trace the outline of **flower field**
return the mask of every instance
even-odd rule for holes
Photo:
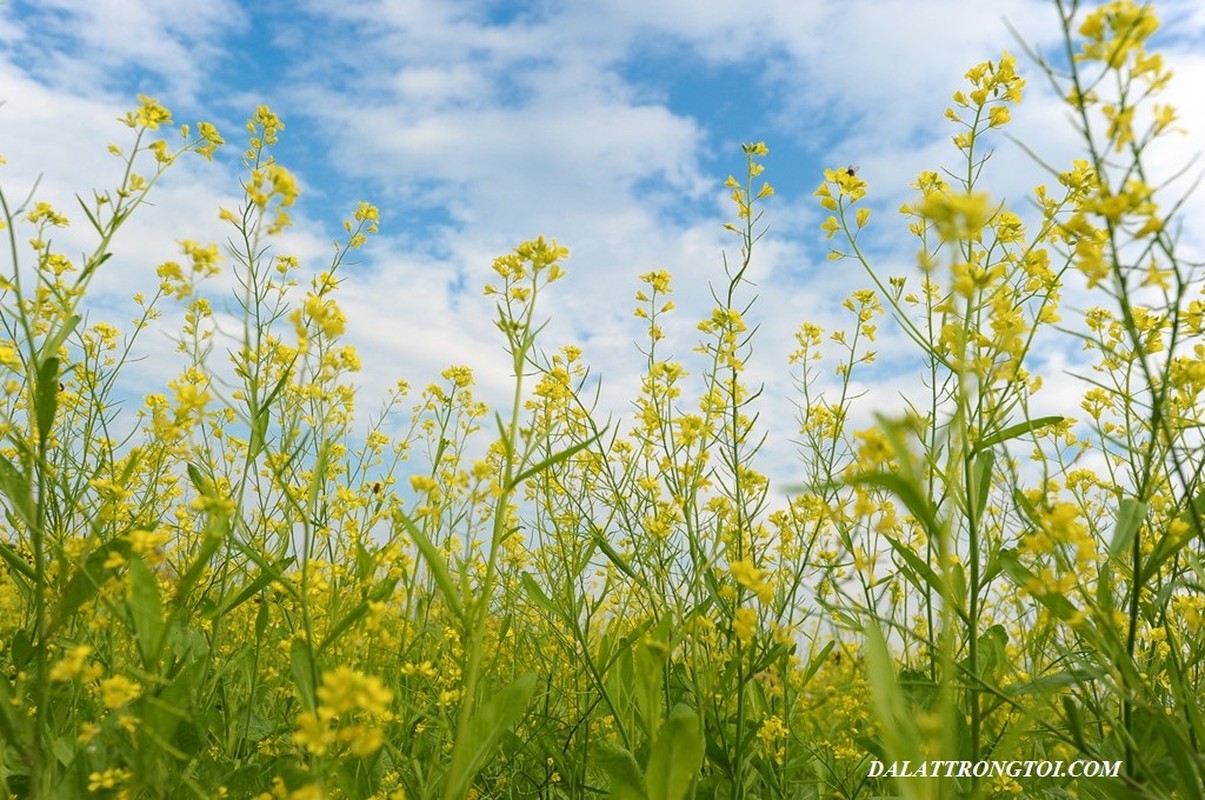
[[[858,240],[876,224],[865,201],[873,189],[855,168],[833,167],[815,191],[832,260],[863,283],[845,299],[849,327],[830,331],[801,319],[789,368],[797,377],[799,480],[786,497],[758,467],[764,428],[745,366],[756,342],[756,292],[746,277],[773,206],[763,143],[745,145],[743,170],[728,179],[734,252],[713,284],[715,306],[693,342],[665,342],[674,282],[665,271],[642,275],[634,311],[644,324],[642,384],[626,418],[604,416],[583,350],[542,339],[545,294],[569,269],[568,250],[549,238],[524,242],[492,262],[499,354],[513,378],[513,401],[496,409],[478,399],[471,370],[454,365],[420,389],[401,381],[375,417],[355,413],[358,358],[338,302],[342,265],[377,232],[379,210],[363,202],[345,222],[346,240],[320,273],[273,247],[299,194],[295,177],[271,155],[285,124],[265,105],[248,121],[242,205],[218,210],[231,236],[225,246],[185,239],[135,297],[141,315],[125,330],[91,319],[89,285],[121,243],[120,230],[178,159],[213,156],[227,141],[212,124],[178,125],[160,102],[144,96],[125,119],[121,185],[82,194],[75,210],[1,193],[7,251],[0,287],[0,798],[611,798],[615,800],[1010,797],[1205,798],[1205,448],[1205,301],[1199,265],[1177,253],[1183,187],[1147,183],[1150,157],[1177,129],[1176,110],[1159,99],[1172,76],[1147,42],[1159,25],[1154,9],[1117,0],[1083,14],[1059,1],[1068,50],[1054,64],[1030,53],[1033,74],[1058,86],[1084,151],[1014,208],[990,193],[986,161],[1024,93],[1024,60],[1005,54],[970,68],[950,104],[951,162],[916,177],[902,252],[917,252],[909,274],[886,275]],[[873,368],[880,325],[914,349],[924,401],[881,411],[862,429],[856,379]],[[166,307],[183,314],[175,339],[182,370],[122,410],[123,377]],[[1034,347],[1043,336],[1070,337],[1085,353],[1080,396],[1063,415],[1035,415],[1049,364]],[[93,234],[96,247],[75,260],[55,249],[55,231],[70,224]],[[223,270],[237,276],[235,298],[209,294],[207,280]],[[1091,307],[1064,306],[1071,286],[1090,291]],[[689,364],[666,355],[694,347]]]

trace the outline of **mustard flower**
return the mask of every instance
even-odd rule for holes
[[[29,211],[26,218],[29,222],[34,224],[45,223],[58,227],[65,227],[69,225],[69,221],[67,217],[55,211],[53,207],[47,202],[40,201],[35,204],[33,209]]]
[[[97,792],[103,789],[112,789],[130,781],[133,777],[133,773],[130,769],[114,768],[98,772],[89,773],[89,781],[88,788],[89,792]]]
[[[102,702],[108,709],[116,709],[130,702],[139,697],[142,691],[142,686],[138,683],[130,680],[119,674],[100,682],[100,689]]]
[[[93,648],[87,645],[78,645],[68,650],[64,657],[53,666],[50,673],[50,681],[55,682],[65,682],[73,680],[83,671],[87,661],[87,656],[93,652]]]
[[[172,125],[171,112],[160,104],[158,100],[140,94],[138,95],[139,107],[133,111],[127,112],[125,116],[118,119],[132,129],[140,127],[150,130],[157,130],[160,125]]]
[[[752,640],[757,628],[757,614],[755,610],[751,608],[742,606],[736,610],[732,621],[733,630],[739,641],[744,644],[748,644]]]
[[[949,194],[933,192],[926,195],[919,208],[919,214],[931,222],[942,240],[950,243],[972,241],[977,241],[981,238],[983,229],[994,214],[988,196],[984,193]]]

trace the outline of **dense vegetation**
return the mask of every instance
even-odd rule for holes
[[[1146,43],[1158,25],[1152,9],[1117,0],[1080,18],[1060,5],[1069,49],[1060,69],[1037,61],[1070,108],[1086,149],[1016,212],[981,188],[991,141],[1022,97],[1023,82],[1010,55],[972,67],[952,106],[955,165],[919,175],[907,214],[920,256],[911,274],[885,277],[858,243],[871,222],[865,182],[854,169],[830,169],[816,193],[836,260],[868,281],[848,296],[849,330],[827,332],[805,321],[797,332],[802,486],[779,508],[758,466],[757,391],[742,374],[753,343],[755,300],[746,278],[773,190],[762,181],[764,144],[746,145],[744,176],[729,179],[740,255],[723,274],[691,364],[666,358],[661,322],[674,310],[668,273],[644,274],[636,311],[647,323],[644,376],[633,419],[600,420],[581,350],[542,346],[537,302],[561,275],[566,249],[539,238],[494,261],[497,327],[514,379],[513,404],[494,410],[476,399],[469,369],[452,366],[409,401],[405,382],[366,431],[353,415],[357,351],[339,340],[346,322],[337,302],[341,261],[377,230],[378,209],[362,203],[331,266],[298,287],[305,266],[270,248],[298,194],[294,179],[270,154],[283,125],[265,106],[250,120],[243,205],[220,213],[232,232],[226,248],[188,240],[137,301],[143,316],[128,330],[82,321],[91,281],[119,244],[118,231],[175,161],[225,144],[213,125],[184,130],[179,150],[158,137],[172,114],[148,97],[125,120],[134,135],[121,185],[83,199],[70,222],[95,231],[95,250],[76,261],[53,249],[67,214],[40,201],[2,202],[11,260],[0,279],[0,797],[744,798],[1001,796],[1202,797],[1204,597],[1200,393],[1205,384],[1205,310],[1199,273],[1176,252],[1178,197],[1147,182],[1146,154],[1175,130],[1175,110],[1157,101],[1171,75]],[[852,429],[855,377],[873,369],[876,320],[886,317],[919,355],[926,398],[866,429]],[[182,370],[136,412],[119,413],[114,398],[144,331],[170,303],[183,307]],[[1075,338],[1089,355],[1078,418],[1029,414],[1044,379],[1032,343],[1048,333]],[[1120,761],[1118,775],[891,778],[873,762]],[[222,268],[237,274],[236,327],[219,321],[204,281]],[[1085,310],[1062,309],[1060,294],[1083,276],[1099,303]]]

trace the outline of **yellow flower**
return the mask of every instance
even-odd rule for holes
[[[947,194],[942,192],[929,192],[923,199],[918,210],[921,216],[930,221],[943,241],[953,243],[959,242],[976,241],[980,238],[984,227],[992,217],[993,210],[988,197],[985,193]]]
[[[111,789],[129,781],[134,777],[131,770],[118,768],[114,768],[99,772],[93,772],[89,774],[88,791],[95,792],[104,789]]]
[[[740,607],[735,612],[732,624],[734,632],[739,640],[744,644],[748,644],[752,639],[757,627],[757,615],[754,609],[746,607]]]
[[[317,689],[317,695],[324,708],[337,715],[359,710],[377,717],[386,715],[393,698],[393,692],[384,686],[380,679],[374,676],[365,675],[346,666],[340,666],[336,670],[323,673],[322,686]]]
[[[53,682],[66,682],[74,679],[82,672],[86,662],[87,657],[94,649],[87,645],[79,645],[68,650],[65,656],[52,667],[49,678]]]
[[[27,219],[30,223],[37,224],[45,222],[57,227],[65,227],[69,225],[69,219],[55,211],[49,203],[40,201],[36,203],[34,209],[27,214]]]
[[[198,126],[200,136],[204,143],[197,148],[197,152],[208,160],[212,161],[212,155],[221,145],[225,143],[215,126],[207,122],[200,122]]]
[[[172,121],[171,112],[160,104],[158,100],[139,94],[138,99],[140,104],[137,109],[126,113],[125,117],[118,119],[131,128],[141,127],[151,130],[157,130],[160,125],[170,125]]]
[[[335,740],[334,734],[318,716],[311,712],[306,711],[299,714],[296,720],[297,729],[293,734],[294,741],[315,755],[323,755]]]
[[[0,345],[0,365],[11,368],[16,368],[21,364],[18,351],[13,347],[9,345]]]
[[[137,698],[141,693],[142,689],[141,685],[120,675],[116,675],[101,682],[100,689],[102,702],[108,709],[115,709],[124,705]]]

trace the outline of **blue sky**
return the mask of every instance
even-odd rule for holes
[[[340,299],[365,362],[360,407],[365,417],[399,376],[420,387],[454,362],[475,367],[485,398],[503,401],[508,380],[488,300],[480,295],[492,258],[542,233],[570,247],[569,277],[548,294],[545,348],[577,343],[604,382],[603,405],[623,415],[638,382],[641,323],[632,317],[638,274],[661,268],[674,274],[678,309],[668,327],[672,352],[690,362],[697,321],[709,313],[708,281],[722,281],[722,251],[735,258],[738,244],[720,226],[732,215],[723,180],[744,167],[739,143],[764,139],[771,150],[765,177],[777,188],[766,217],[771,226],[751,272],[760,296],[754,319],[762,325],[748,377],[766,386],[761,415],[770,433],[771,472],[788,475],[793,419],[791,376],[786,364],[794,330],[806,318],[830,328],[847,324],[839,302],[868,281],[852,262],[828,263],[813,192],[825,167],[859,164],[876,216],[869,243],[885,274],[908,274],[915,248],[896,212],[917,172],[955,163],[943,111],[967,68],[1006,49],[1018,54],[1030,85],[1010,132],[1053,163],[1065,164],[1079,152],[1065,115],[1005,24],[1046,53],[1058,50],[1057,12],[1047,0],[609,0],[546,0],[532,3],[443,0],[164,3],[158,0],[8,0],[0,5],[0,148],[9,162],[0,175],[9,198],[22,197],[40,174],[39,197],[72,210],[72,194],[115,183],[118,165],[104,147],[129,133],[115,121],[143,92],[174,111],[176,122],[213,121],[230,143],[213,165],[181,163],[123,235],[96,286],[96,315],[125,320],[132,287],[150,289],[155,264],[176,257],[179,239],[225,240],[216,209],[236,203],[245,120],[264,102],[287,123],[276,157],[298,175],[305,192],[276,251],[297,254],[312,272],[325,267],[341,221],[364,199],[382,207],[381,232],[346,273]],[[1160,42],[1178,76],[1171,97],[1189,131],[1156,156],[1154,166],[1168,174],[1204,148],[1205,113],[1193,90],[1205,81],[1205,7],[1196,0],[1159,3],[1166,28]],[[994,196],[1020,203],[1032,186],[1051,180],[1003,136],[985,178]],[[864,413],[899,410],[909,361],[902,339],[879,346],[884,371],[862,383]],[[143,342],[150,356],[139,368],[149,390],[170,367],[171,345],[161,332]],[[1073,379],[1058,376],[1075,350],[1053,348],[1051,402],[1068,398]],[[78,224],[60,240],[82,251],[88,244]],[[1202,250],[1199,229],[1184,246]],[[1198,196],[1186,213],[1205,213]]]

